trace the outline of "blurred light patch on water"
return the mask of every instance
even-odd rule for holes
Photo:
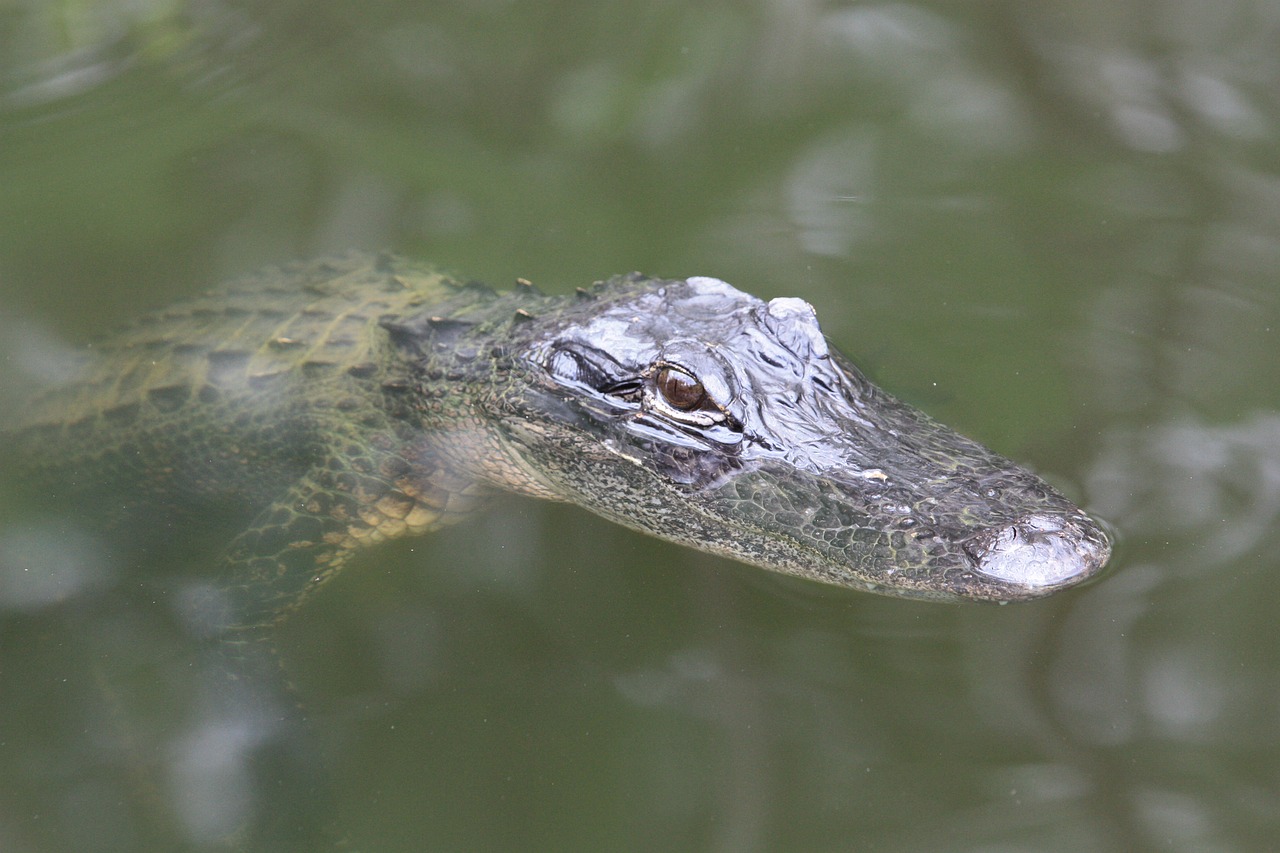
[[[11,315],[0,317],[0,428],[17,415],[27,396],[42,387],[69,381],[82,374],[88,363],[88,357],[84,351],[66,343],[53,333],[38,324],[17,319]]]
[[[21,610],[35,610],[74,599],[105,587],[112,578],[115,568],[101,539],[89,531],[69,526],[64,518],[48,518],[0,526],[0,607]]]
[[[1185,540],[1183,556],[1175,561],[1178,571],[1201,574],[1219,572],[1222,566],[1264,552],[1268,543],[1276,543],[1280,529],[1280,412],[1255,412],[1237,423],[1215,424],[1191,414],[1167,423],[1108,430],[1105,444],[1089,476],[1089,491],[1100,512],[1132,536],[1175,536]],[[1270,571],[1263,563],[1257,569]]]

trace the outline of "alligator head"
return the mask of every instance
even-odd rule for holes
[[[522,325],[513,342],[512,385],[488,402],[490,423],[500,423],[502,447],[532,481],[527,491],[572,501],[609,518],[657,536],[785,573],[896,596],[1004,601],[1039,597],[1096,575],[1109,558],[1110,543],[1099,525],[1038,477],[883,392],[826,343],[810,304],[790,297],[764,302],[715,279],[655,280],[633,275],[606,282],[565,310]]]

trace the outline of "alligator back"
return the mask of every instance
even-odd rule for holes
[[[7,470],[45,508],[107,530],[124,559],[184,557],[243,531],[229,558],[248,563],[286,550],[313,573],[317,560],[333,563],[359,543],[437,524],[462,483],[431,483],[445,476],[423,459],[414,460],[418,476],[410,478],[402,440],[404,429],[385,408],[386,397],[404,392],[409,368],[378,323],[409,315],[456,293],[460,288],[436,272],[395,259],[357,255],[285,266],[239,280],[141,319],[87,351],[74,378],[37,393],[6,440]],[[258,621],[286,601],[272,600],[254,609]]]
[[[306,467],[314,458],[323,428],[372,407],[367,387],[387,380],[386,336],[376,327],[380,316],[402,313],[429,299],[438,299],[444,287],[440,275],[407,270],[379,270],[358,258],[284,267],[238,281],[181,304],[142,317],[116,335],[92,346],[74,380],[45,390],[32,401],[14,439],[20,464],[55,494],[101,492],[103,513],[124,494],[133,502],[152,503],[158,511],[188,506],[192,498],[232,495],[253,504],[277,489],[286,471]]]

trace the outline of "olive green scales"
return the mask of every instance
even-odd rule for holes
[[[524,282],[502,294],[393,257],[353,255],[272,269],[147,316],[90,349],[76,377],[40,393],[5,440],[18,472],[54,504],[96,518],[122,556],[156,553],[216,518],[230,525],[217,573],[232,624],[266,624],[304,598],[363,546],[440,526],[471,512],[495,489],[572,502],[629,526],[698,548],[812,579],[896,595],[1002,601],[1037,597],[1096,575],[1111,549],[1099,526],[1037,477],[880,391],[824,341],[811,307],[797,299],[758,300],[710,277],[664,280],[632,274],[562,296],[546,296]]]

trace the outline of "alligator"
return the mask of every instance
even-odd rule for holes
[[[55,505],[97,520],[128,553],[153,555],[215,523],[220,533],[217,599],[231,627],[272,625],[366,546],[455,522],[499,490],[572,503],[640,531],[757,566],[845,587],[904,597],[1003,602],[1036,598],[1095,577],[1109,558],[1111,543],[1100,525],[1035,475],[880,390],[825,340],[810,304],[795,298],[757,299],[713,277],[666,279],[624,274],[562,296],[546,295],[525,281],[502,293],[393,256],[356,254],[269,269],[145,317],[88,350],[73,378],[43,390],[25,408],[4,442],[22,481],[38,483]]]

